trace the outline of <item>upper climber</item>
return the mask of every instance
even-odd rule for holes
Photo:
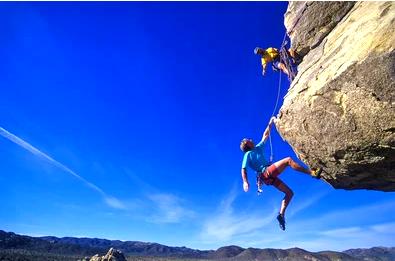
[[[287,68],[286,64],[284,64],[280,58],[280,53],[278,49],[271,47],[267,49],[266,50],[259,47],[254,48],[254,53],[261,56],[262,70],[262,75],[265,75],[266,69],[267,64],[271,62],[273,70],[280,70],[284,72],[286,74],[292,79],[296,76],[295,75],[291,75],[290,68]],[[292,66],[299,62],[299,57],[295,51],[291,49],[287,50],[285,50],[287,56],[288,56],[292,57],[292,61],[289,63],[291,67]],[[288,58],[287,57],[283,57],[283,60]]]
[[[256,146],[251,139],[244,139],[241,141],[240,148],[244,153],[242,164],[241,172],[243,183],[243,188],[246,193],[249,189],[249,184],[247,174],[247,166],[257,172],[257,181],[258,189],[260,189],[261,184],[272,185],[285,194],[284,198],[282,201],[280,211],[277,217],[281,229],[285,231],[285,211],[292,198],[293,194],[292,190],[281,180],[277,177],[283,172],[285,168],[289,166],[293,169],[320,179],[321,169],[314,170],[310,170],[302,167],[289,157],[283,159],[272,164],[267,161],[264,154],[264,145],[270,134],[270,129],[276,118],[272,117],[268,125],[263,134],[261,141]]]

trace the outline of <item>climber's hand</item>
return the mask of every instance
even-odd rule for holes
[[[271,117],[269,124],[272,125],[274,122],[275,124],[276,119],[277,121],[276,117],[272,116],[274,117]]]
[[[249,183],[247,182],[243,182],[243,188],[245,192],[248,192],[249,188]]]

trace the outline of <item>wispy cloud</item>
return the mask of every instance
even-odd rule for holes
[[[300,227],[304,227],[305,230],[327,228],[332,224],[339,224],[340,221],[343,226],[351,227],[357,222],[361,224],[368,224],[372,222],[372,213],[380,213],[380,216],[375,217],[376,223],[380,218],[380,217],[384,218],[392,215],[393,209],[395,209],[395,201],[388,201],[384,202],[377,202],[373,204],[365,205],[347,209],[328,212],[316,217],[313,217],[309,219],[304,219],[296,223]]]
[[[123,202],[116,198],[103,193],[103,196],[105,201],[110,207],[118,209],[125,209],[127,208]]]
[[[346,228],[341,228],[323,231],[324,232],[319,232],[319,234],[330,237],[344,237],[348,238],[352,237],[359,236],[362,231],[361,227],[348,227]]]
[[[333,250],[338,251],[342,251],[353,248],[369,248],[373,246],[393,246],[395,242],[395,235],[393,230],[383,232],[382,229],[387,228],[394,229],[394,225],[389,223],[384,224],[378,224],[370,226],[341,227],[329,230],[321,231],[323,232],[317,231],[316,233],[309,235],[303,235],[303,240],[295,240],[295,238],[292,234],[287,247],[298,246],[311,251]]]
[[[242,238],[249,237],[256,233],[256,232],[272,222],[275,215],[276,209],[273,209],[273,213],[267,214],[265,218],[261,214],[241,212],[236,214],[233,208],[233,204],[237,196],[236,189],[233,189],[225,199],[221,201],[218,212],[205,221],[200,236],[202,240],[208,243],[214,242],[223,244],[231,241],[242,240]]]
[[[306,200],[295,206],[296,210],[288,216],[287,230],[284,232],[279,229],[274,219],[276,210],[269,214],[267,210],[263,217],[261,208],[259,213],[246,209],[241,211],[234,209],[238,195],[234,189],[219,205],[217,212],[212,215],[204,222],[200,233],[201,243],[204,244],[220,246],[226,244],[235,244],[246,247],[271,248],[284,248],[299,247],[311,251],[334,250],[340,251],[352,248],[379,246],[393,246],[395,242],[395,222],[389,221],[387,217],[391,217],[391,212],[395,207],[395,201],[379,202],[347,209],[332,211],[308,218],[304,215],[296,218],[295,213],[312,206],[323,198],[327,193],[319,194]],[[372,221],[372,213],[380,213],[380,216],[376,216]]]
[[[155,207],[155,214],[147,220],[154,223],[177,223],[181,222],[185,218],[189,218],[194,217],[195,213],[193,211],[183,207],[183,200],[171,194],[166,194],[158,194],[148,195],[148,198],[151,200]]]
[[[287,211],[287,217],[290,218],[297,214],[299,212],[303,210],[312,206],[318,202],[325,196],[329,193],[329,190],[323,192],[314,194],[307,198],[303,198],[302,200],[294,199],[292,203],[292,205]]]
[[[370,226],[370,230],[371,229],[376,232],[379,233],[387,234],[391,234],[395,236],[395,222],[388,222],[390,223],[385,223],[377,224]]]
[[[334,250],[340,251],[352,248],[368,248],[374,246],[393,246],[395,243],[395,223],[391,221],[389,223],[387,217],[391,217],[395,205],[395,201],[386,201],[352,208],[343,210],[338,210],[323,214],[319,216],[292,222],[290,224],[287,229],[287,239],[285,247],[300,247],[311,251]],[[381,213],[377,216],[375,213]],[[382,219],[382,223],[376,223],[381,221]]]
[[[106,194],[103,190],[94,184],[88,181],[66,166],[38,149],[32,145],[20,138],[1,127],[0,128],[0,135],[30,152],[36,156],[48,162],[54,166],[59,168],[78,179],[79,180],[89,187],[102,195],[106,204],[113,208],[122,209],[126,208],[124,204],[121,201],[114,197]]]

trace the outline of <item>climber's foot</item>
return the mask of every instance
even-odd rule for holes
[[[277,219],[279,223],[280,228],[283,230],[285,230],[285,220],[283,216],[284,215],[278,214]]]
[[[320,179],[322,171],[322,168],[317,168],[319,169],[312,170],[311,175],[313,177],[317,179]]]

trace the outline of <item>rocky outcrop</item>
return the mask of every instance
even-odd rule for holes
[[[326,2],[291,2],[285,15],[285,21],[284,21],[288,34],[292,39],[292,47],[302,56],[306,55],[310,50],[316,48],[322,41],[343,18],[350,10],[354,6],[355,2],[337,2],[330,1]]]
[[[324,167],[323,178],[335,188],[350,189],[369,189],[385,191],[395,191],[395,53],[395,2],[290,2],[285,18],[285,23],[291,39],[292,47],[302,54],[304,60],[298,67],[298,74],[291,85],[278,116],[277,128],[282,137],[291,145],[298,157],[311,167]]]
[[[111,248],[105,256],[101,256],[101,258],[98,254],[89,259],[89,261],[127,261],[125,257],[122,252],[113,248]]]

